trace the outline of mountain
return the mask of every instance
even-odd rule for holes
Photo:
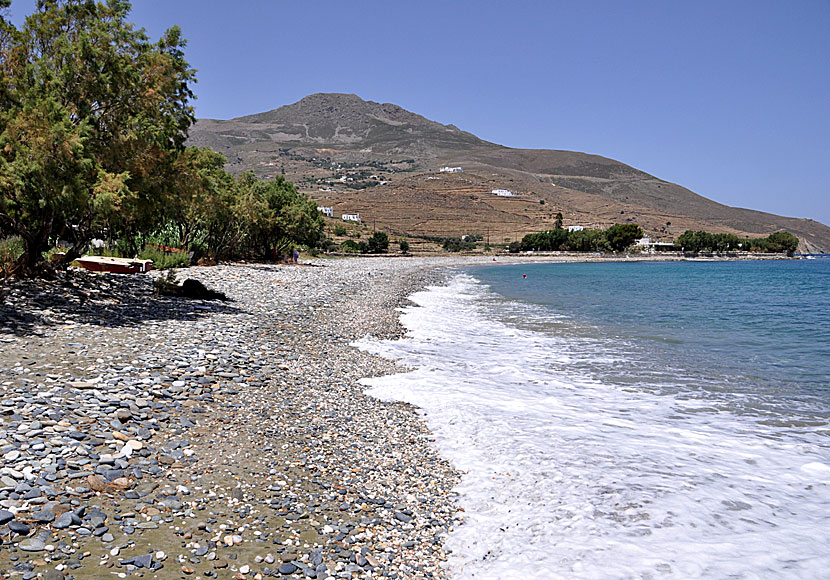
[[[572,151],[514,149],[487,142],[452,125],[442,125],[393,104],[370,102],[349,94],[315,94],[289,105],[267,112],[226,120],[199,119],[192,129],[189,144],[213,148],[227,156],[229,172],[252,171],[262,178],[282,173],[320,204],[334,206],[336,213],[358,213],[374,227],[412,235],[455,236],[472,233],[487,234],[494,243],[521,238],[524,234],[552,227],[557,212],[564,214],[566,226],[606,227],[615,223],[636,222],[654,238],[671,239],[689,228],[746,235],[765,235],[782,229],[800,237],[802,251],[830,251],[830,228],[816,221],[784,217],[757,211],[727,206],[612,159]],[[496,197],[490,191],[503,188],[517,194],[513,197]],[[463,173],[440,173],[440,166],[463,167]]]

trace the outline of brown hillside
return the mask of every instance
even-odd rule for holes
[[[689,228],[746,235],[764,235],[784,229],[802,238],[802,248],[809,251],[830,251],[830,228],[818,222],[726,206],[619,162],[595,155],[566,151],[513,149],[486,142],[452,125],[442,125],[394,105],[364,101],[355,95],[317,94],[272,111],[225,121],[199,120],[191,132],[190,145],[209,146],[227,155],[229,172],[252,171],[263,178],[282,173],[321,204],[334,206],[336,214],[357,212],[375,228],[404,233],[445,236],[479,233],[498,243],[550,227],[557,212],[562,211],[566,224],[605,227],[615,223],[636,222],[654,237],[673,238]],[[438,168],[445,165],[464,167],[462,174],[438,173]],[[494,189],[509,189],[517,196],[503,199],[490,193]]]

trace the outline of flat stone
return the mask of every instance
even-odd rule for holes
[[[17,520],[13,520],[8,522],[8,526],[11,531],[23,535],[27,535],[31,530],[30,526],[23,522]]]
[[[293,573],[299,568],[291,563],[284,563],[278,569],[279,573],[284,575],[288,575]]]
[[[57,518],[53,523],[53,527],[57,529],[65,529],[73,524],[73,516],[71,512],[66,512]]]
[[[152,565],[152,554],[145,554],[138,556],[134,557],[132,562],[136,567],[141,568],[150,568]]]
[[[20,550],[28,552],[37,552],[45,550],[46,544],[42,539],[35,537],[37,538],[27,538],[19,542],[18,547]]]
[[[29,516],[33,520],[42,523],[49,523],[54,521],[56,517],[54,512],[47,510],[42,510],[34,512]]]

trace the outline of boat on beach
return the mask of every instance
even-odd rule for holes
[[[129,274],[142,273],[152,270],[153,260],[123,258],[103,256],[83,256],[75,261],[85,269],[96,272],[104,272]]]

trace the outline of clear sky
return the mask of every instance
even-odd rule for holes
[[[186,58],[198,71],[197,116],[224,119],[274,109],[316,92],[348,92],[369,100],[394,103],[436,121],[453,124],[484,139],[512,147],[576,150],[611,157],[722,203],[830,223],[830,0],[765,1],[544,1],[350,1],[280,2],[269,0],[135,0],[131,19],[154,38],[176,23],[189,41]],[[35,0],[12,0],[12,20],[18,24],[33,10]]]

